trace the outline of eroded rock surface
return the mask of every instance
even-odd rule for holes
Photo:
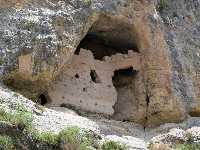
[[[167,8],[163,10],[161,14],[165,25],[165,38],[167,43],[169,47],[170,57],[172,68],[172,73],[173,93],[179,97],[184,104],[185,107],[189,114],[193,116],[199,116],[200,109],[199,100],[199,60],[200,62],[199,52],[200,48],[199,43],[200,43],[199,38],[200,32],[199,28],[200,10],[200,1],[176,1],[169,0]]]

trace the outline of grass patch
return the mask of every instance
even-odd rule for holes
[[[0,121],[7,122],[20,127],[23,128],[29,129],[32,128],[32,122],[33,118],[32,117],[32,113],[26,110],[23,106],[19,105],[17,105],[16,110],[14,110],[10,112],[8,112],[2,108],[1,107],[0,114]]]
[[[70,127],[62,130],[57,134],[56,134],[52,132],[41,132],[35,131],[33,130],[31,134],[34,136],[32,137],[38,141],[44,142],[49,144],[57,146],[62,145],[61,147],[70,147],[71,149],[78,150],[88,150],[91,148],[89,147],[94,147],[94,144],[96,147],[94,140],[91,135],[87,132],[86,131],[82,131],[80,128],[76,127]]]
[[[58,143],[58,135],[52,132],[44,132],[32,131],[32,135],[34,139],[39,141],[47,143],[53,145],[57,145]]]
[[[160,12],[167,8],[168,6],[169,8],[169,0],[160,0],[157,6],[157,10],[159,10],[159,12]]]
[[[89,149],[89,147],[92,147],[92,141],[93,141],[90,135],[90,134],[85,131],[81,131],[80,128],[76,127],[70,127],[68,128],[67,128],[61,131],[58,136],[59,136],[59,139],[65,144],[70,144],[70,147],[72,147],[72,149],[85,150]]]
[[[118,142],[112,141],[108,141],[104,143],[103,144],[101,147],[102,150],[128,150],[128,147],[127,149],[126,145],[119,144]]]
[[[176,145],[176,146],[175,150],[200,150],[200,143],[191,143],[189,144],[180,144]]]
[[[0,135],[0,149],[3,150],[10,150],[14,148],[14,147],[13,143],[12,138],[11,138],[8,136],[4,136]]]

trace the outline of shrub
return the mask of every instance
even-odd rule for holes
[[[82,131],[77,127],[70,127],[68,128],[67,128],[63,130],[59,133],[59,136],[60,140],[64,142],[64,144],[68,144],[69,145],[74,149],[77,150],[75,149],[81,150],[85,150],[92,146],[92,140],[90,136],[86,131]]]
[[[31,134],[35,140],[46,143],[56,146],[63,145],[60,147],[68,147],[69,149],[78,150],[89,150],[91,146],[92,148],[93,146],[93,141],[90,134],[85,131],[81,131],[78,127],[70,127],[65,129],[64,129],[59,132],[59,134],[57,134],[50,132],[39,132],[35,130],[32,130]]]
[[[58,144],[58,135],[52,132],[43,132],[33,131],[32,134],[33,138],[36,140],[50,144],[54,145]]]
[[[8,136],[4,136],[0,135],[0,149],[3,150],[10,150],[14,148],[13,142],[11,138]]]
[[[127,147],[124,145],[117,143],[119,142],[112,141],[108,141],[104,143],[103,143],[102,147],[101,145],[102,150],[127,150]]]
[[[6,112],[5,110],[1,108],[0,113],[0,121],[2,121],[10,123],[15,125],[18,126],[28,129],[32,127],[32,113],[27,111],[26,109],[25,111],[25,108],[19,105],[18,105],[16,109],[16,110],[10,112]]]

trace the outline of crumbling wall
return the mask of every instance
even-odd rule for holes
[[[51,105],[59,106],[63,104],[69,104],[80,107],[85,110],[100,113],[111,115],[114,113],[113,107],[117,101],[117,92],[112,82],[112,78],[115,70],[123,69],[125,68],[132,67],[136,70],[140,70],[140,55],[137,53],[132,52],[134,51],[129,51],[127,55],[119,54],[114,55],[110,57],[105,56],[103,61],[94,59],[92,52],[88,50],[81,49],[79,55],[74,55],[70,64],[65,66],[63,73],[61,74],[59,78],[56,82],[54,87],[49,91],[49,95],[52,100]]]

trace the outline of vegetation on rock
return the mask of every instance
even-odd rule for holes
[[[199,150],[200,148],[200,144],[198,143],[191,143],[189,144],[180,144],[176,145],[176,146],[175,150]]]
[[[0,110],[0,122],[6,122],[14,125],[20,127],[24,128],[29,129],[32,127],[32,113],[28,111],[21,105],[17,105],[16,110],[8,112],[9,111],[7,111],[2,108]]]
[[[106,142],[105,143],[101,145],[97,144],[95,137],[88,131],[83,130],[77,127],[69,127],[62,130],[57,134],[52,132],[40,132],[34,128],[32,124],[33,118],[33,114],[25,109],[22,105],[17,105],[15,109],[15,110],[4,109],[1,105],[0,114],[0,126],[3,125],[8,125],[7,129],[10,130],[14,130],[9,132],[5,131],[0,131],[0,145],[1,145],[0,149],[9,149],[22,148],[19,146],[27,146],[28,149],[33,149],[37,146],[38,149],[45,147],[49,149],[63,149],[67,147],[68,148],[75,150],[88,150],[92,149],[105,150],[124,150],[127,148],[126,147],[117,143],[112,141]]]
[[[169,0],[160,0],[157,6],[157,8],[159,11],[160,12],[164,10],[164,9],[168,7],[169,3]]]
[[[14,147],[13,143],[12,138],[8,137],[10,136],[7,136],[3,135],[5,136],[0,135],[0,149],[3,150],[1,149],[10,150],[14,148]]]
[[[102,150],[127,150],[127,147],[124,145],[122,145],[116,142],[112,141],[109,141],[105,142],[102,146]]]
[[[64,143],[62,144],[66,144],[70,143],[70,147],[73,149],[85,150],[86,149],[90,147],[93,147],[92,144],[93,146],[92,142],[93,144],[93,139],[91,137],[89,133],[84,131],[82,133],[81,130],[77,127],[69,127],[71,128],[67,128],[61,131],[58,136],[59,136],[60,140]]]

